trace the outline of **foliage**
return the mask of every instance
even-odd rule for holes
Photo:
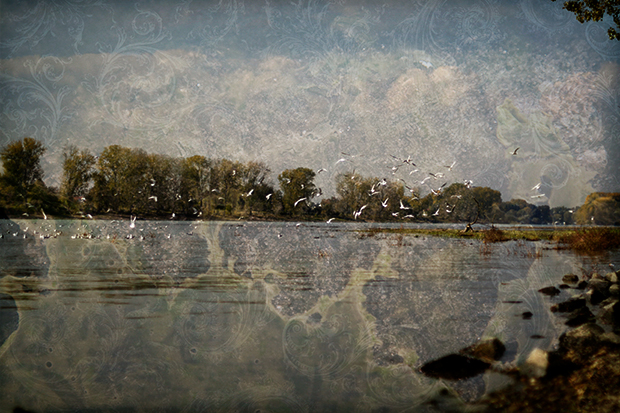
[[[0,194],[4,195],[0,199],[0,208],[12,215],[20,214],[26,216],[34,215],[45,216],[46,212],[50,214],[65,214],[55,188],[48,188],[43,181],[43,171],[40,164],[41,157],[45,151],[43,144],[35,139],[26,137],[22,140],[11,143],[1,149],[0,154],[4,170],[0,178]]]
[[[300,168],[284,170],[278,177],[279,184],[282,191],[282,200],[284,212],[291,215],[298,215],[302,212],[307,212],[311,199],[317,195],[318,191],[314,183],[315,172],[308,168],[300,167]]]
[[[87,194],[92,182],[93,169],[96,159],[87,149],[80,150],[74,146],[70,146],[63,151],[63,174],[60,192],[66,204],[72,207],[76,206],[76,201],[82,198]]]
[[[575,223],[582,225],[590,224],[609,225],[620,225],[620,193],[613,193],[595,192],[588,195],[584,203],[575,213]]]
[[[611,27],[608,30],[608,35],[611,40],[615,39],[620,41],[620,1],[616,0],[572,0],[564,2],[563,8],[575,14],[577,20],[581,23],[592,21],[601,21],[605,15],[611,16],[618,30]],[[555,2],[557,0],[550,0]]]
[[[577,252],[588,254],[598,253],[606,251],[610,249],[620,247],[620,229],[615,228],[595,227],[591,227],[569,232],[561,235],[557,237],[558,241],[567,245],[567,247]]]
[[[4,168],[3,179],[7,185],[12,186],[16,190],[18,195],[25,197],[26,193],[38,182],[42,182],[43,176],[43,172],[40,163],[40,158],[44,154],[45,149],[42,143],[26,136],[22,141],[17,141],[9,144],[0,151],[0,157]]]

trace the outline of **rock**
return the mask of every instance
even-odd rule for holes
[[[560,294],[561,291],[557,288],[553,286],[548,286],[550,287],[545,287],[538,290],[541,293],[545,295],[551,296],[555,296],[559,294]]]
[[[583,280],[579,282],[575,288],[581,290],[585,289],[588,285],[587,281]]]
[[[552,312],[571,312],[586,306],[586,299],[578,297],[574,297],[564,302],[556,304],[550,307]]]
[[[571,284],[575,284],[579,282],[579,278],[577,275],[573,274],[567,274],[563,276],[562,281],[565,283]]]
[[[490,367],[490,363],[471,357],[459,354],[451,354],[441,358],[427,363],[421,367],[420,371],[428,377],[445,379],[450,380],[460,380],[476,376],[484,372]]]
[[[597,316],[601,323],[609,325],[620,326],[620,302],[614,302],[603,307],[599,312]]]
[[[588,323],[577,328],[566,332],[561,335],[559,339],[559,346],[561,351],[566,351],[571,350],[579,352],[585,348],[589,348],[598,344],[601,336],[605,332],[602,327],[592,323]]]
[[[620,347],[620,335],[617,334],[613,332],[608,332],[601,335],[600,338],[601,341],[608,345],[619,347]]]
[[[595,318],[591,311],[586,307],[582,307],[573,312],[569,314],[568,319],[565,324],[571,327],[575,327],[594,321]]]
[[[563,284],[558,285],[558,288],[561,289],[567,289],[571,288],[570,285],[566,284],[563,283]]]
[[[591,276],[591,280],[589,281],[596,280],[604,280],[604,277],[602,276],[598,273],[593,273]]]
[[[614,283],[618,283],[619,279],[619,277],[616,272],[610,272],[605,275],[605,279],[609,282]]]
[[[476,358],[488,362],[492,362],[500,359],[506,351],[504,344],[498,338],[493,338],[491,339],[483,340],[473,345],[459,351],[460,354]]]
[[[603,279],[592,279],[588,284],[586,292],[586,297],[592,305],[597,305],[607,298],[609,295],[609,282]]]
[[[547,352],[539,348],[535,348],[529,355],[524,363],[520,368],[521,372],[531,377],[535,377],[539,378],[544,376],[546,374],[549,363],[548,356]]]
[[[608,293],[613,296],[617,296],[620,295],[620,285],[616,284],[612,284],[609,288]]]
[[[523,312],[522,315],[521,315],[524,320],[530,320],[532,318],[533,314],[532,312],[526,311],[527,312]]]

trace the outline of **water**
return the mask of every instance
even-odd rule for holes
[[[451,408],[508,383],[506,378],[494,373],[459,382],[429,379],[418,372],[421,364],[458,350],[486,337],[499,337],[508,347],[502,362],[521,362],[533,348],[551,349],[565,327],[549,307],[577,292],[568,289],[552,299],[537,292],[542,287],[560,284],[562,275],[597,269],[604,273],[608,263],[620,261],[617,251],[591,260],[554,249],[547,242],[510,242],[488,245],[470,240],[359,232],[374,224],[137,221],[132,229],[129,220],[0,221],[0,301],[0,399],[5,412],[17,406],[34,411],[275,411],[421,411]],[[526,310],[535,314],[530,320],[521,316]]]

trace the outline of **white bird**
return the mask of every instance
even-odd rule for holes
[[[450,172],[455,165],[456,165],[456,161],[454,161],[450,166],[446,166],[446,169],[447,167]]]
[[[270,194],[266,195],[266,199],[269,200],[273,194],[271,192]]]
[[[387,207],[387,203],[389,199],[390,198],[386,198],[385,200],[381,202],[383,208],[386,208]]]
[[[392,216],[397,217],[399,214],[399,212],[394,212],[393,211]]]
[[[512,153],[513,156],[517,155],[517,151],[521,148],[519,147],[517,147]]]
[[[321,169],[317,170],[316,174],[321,174],[319,173],[324,172],[328,171],[324,168],[319,168]]]
[[[151,199],[155,201],[156,202],[158,201],[158,197],[156,196],[151,196],[147,198],[150,199]]]
[[[399,200],[400,204],[400,209],[407,210],[412,209],[409,207],[405,207],[403,203],[402,204],[402,200]]]
[[[536,191],[540,189],[541,185],[541,182],[539,182],[539,183],[535,185],[535,186],[531,188],[532,191],[536,190]]]
[[[251,189],[248,193],[243,196],[247,197],[251,196],[254,190],[255,189]]]
[[[435,216],[438,216],[439,214],[440,208],[438,208],[436,212],[431,215]]]
[[[41,209],[42,215],[43,213],[44,220],[47,220],[47,216],[43,210],[44,209]]]
[[[359,210],[354,212],[354,219],[356,219],[360,216],[362,212],[367,206],[367,204],[365,205],[363,205]]]
[[[545,195],[543,194],[537,194],[539,195],[534,195],[530,197],[533,199],[535,199],[545,197]]]
[[[306,200],[308,198],[304,197],[299,199],[294,203],[294,207],[295,207],[301,202]]]
[[[430,176],[425,178],[421,181],[420,180],[420,185],[424,185],[427,181],[431,179]]]
[[[335,220],[335,218],[331,218],[326,221],[328,224],[329,224]]]
[[[133,214],[130,219],[131,220],[130,224],[130,228],[135,228],[135,221],[137,217],[136,215],[134,218]]]
[[[412,174],[417,172],[420,170],[416,168],[417,169],[415,169],[410,172],[409,171],[409,175],[413,175]]]

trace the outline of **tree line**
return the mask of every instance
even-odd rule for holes
[[[473,187],[467,183],[455,183],[422,197],[419,188],[410,188],[402,182],[378,177],[365,177],[352,171],[336,176],[336,196],[325,198],[314,182],[318,171],[303,167],[284,170],[277,177],[277,185],[270,180],[271,170],[262,162],[241,162],[224,159],[212,159],[197,155],[185,158],[149,153],[141,149],[113,145],[106,147],[98,157],[86,149],[69,146],[63,152],[63,173],[59,189],[44,185],[40,161],[45,149],[41,142],[27,137],[22,140],[10,143],[0,150],[4,171],[0,178],[0,209],[7,216],[44,216],[49,215],[89,217],[111,215],[131,215],[149,218],[208,219],[275,219],[340,220],[436,222],[483,222],[517,224],[565,224],[582,223],[617,224],[620,220],[620,194],[592,193],[581,208],[537,206],[520,199],[502,201],[500,192],[487,187]]]

